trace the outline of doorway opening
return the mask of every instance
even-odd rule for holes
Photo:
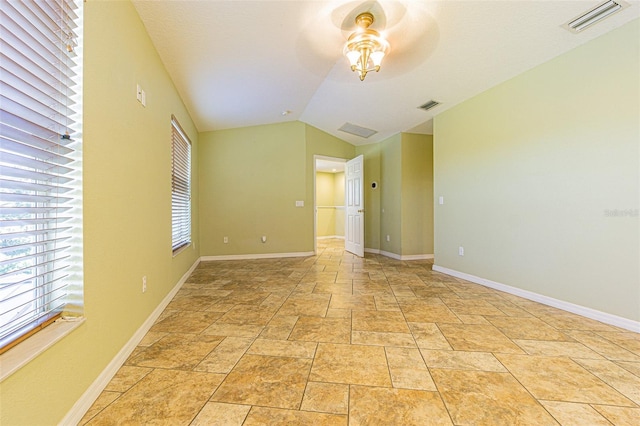
[[[315,155],[314,160],[314,252],[318,254],[318,240],[340,240],[344,242],[345,234],[345,168],[347,159]]]
[[[318,254],[318,237],[343,238],[345,250],[359,257],[364,257],[364,171],[364,157],[362,154],[350,160],[314,156],[314,252]],[[335,175],[325,176],[327,172]],[[326,172],[321,171],[326,166]]]

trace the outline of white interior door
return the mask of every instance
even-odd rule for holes
[[[345,219],[345,249],[350,252],[360,257],[364,257],[364,210],[363,187],[364,166],[363,161],[363,154],[346,163],[345,174],[345,206],[346,210]]]

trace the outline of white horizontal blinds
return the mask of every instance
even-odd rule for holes
[[[177,121],[174,116],[172,119],[172,249],[174,252],[187,245],[191,242],[191,147],[190,142]]]
[[[80,224],[75,208],[79,199],[79,118],[81,107],[76,101],[79,96],[77,64],[79,10],[73,0],[32,1],[2,0],[0,6],[0,230],[2,237],[0,244],[0,349],[36,329],[64,310],[67,303],[72,281],[76,275],[77,230]]]

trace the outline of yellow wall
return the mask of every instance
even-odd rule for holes
[[[402,175],[402,209],[401,213],[402,239],[402,255],[418,255],[433,254],[433,137],[429,135],[402,133],[401,171]]]
[[[334,205],[341,208],[335,209],[335,216],[336,220],[335,225],[335,235],[345,237],[345,208],[344,210],[345,202],[345,172],[339,172],[334,174],[333,185]]]
[[[343,172],[334,173],[320,172],[316,172],[316,205],[318,206],[317,215],[317,237],[344,236],[344,227],[345,223],[344,209],[334,207],[344,207],[344,189],[345,181]]]
[[[250,254],[301,253],[313,251],[314,154],[341,158],[353,158],[355,151],[354,146],[300,122],[283,123],[200,133],[199,175],[200,183],[201,251],[203,256]],[[304,201],[304,207],[296,207],[295,201]],[[259,238],[267,235],[267,243],[262,243]],[[223,236],[229,237],[228,244],[223,243]]]
[[[133,6],[128,2],[91,2],[85,2],[83,155],[84,215],[84,292],[86,323],[0,384],[0,424],[5,425],[48,425],[57,424],[169,292],[199,256],[198,249],[189,248],[173,259],[171,249],[171,165],[170,118],[174,113],[193,142],[194,177],[197,173],[198,137],[194,126],[146,33]],[[198,248],[197,179],[194,179],[193,235]],[[143,108],[136,100],[136,83],[140,83],[147,93],[147,107]],[[141,277],[148,276],[148,291],[141,293]]]
[[[287,123],[201,133],[200,138],[200,186],[201,250],[203,255],[255,254],[293,252],[311,251],[312,226],[305,228],[307,211],[312,211],[306,198],[304,124],[299,122]],[[296,207],[296,200],[306,201],[304,208]],[[267,243],[261,243],[261,236],[267,236]],[[222,243],[225,236],[229,239],[227,244]]]
[[[323,172],[316,172],[316,204],[319,206],[334,206],[334,177],[333,173]]]
[[[379,189],[373,190],[369,187],[371,182],[367,179],[367,195],[375,196],[378,190],[380,194],[380,231],[379,238],[381,251],[401,256],[422,255],[433,255],[433,138],[429,135],[402,133],[381,141],[379,151],[381,184]],[[377,151],[372,147],[369,151],[373,155],[369,163],[374,163]],[[374,222],[375,208],[367,218]],[[388,234],[390,241],[386,239]]]
[[[640,109],[640,21],[636,20],[489,90],[437,116],[434,129],[435,197],[444,196],[445,203],[435,207],[435,257],[437,265],[636,321],[640,320],[640,232],[638,214],[640,191],[639,173]],[[465,256],[458,256],[458,246],[464,246]]]
[[[380,235],[380,247],[381,251],[392,253],[399,255],[401,254],[401,203],[402,185],[401,154],[402,137],[400,133],[381,142],[381,187],[380,222],[381,226]],[[391,241],[386,241],[388,236]]]
[[[334,236],[335,232],[336,218],[334,206],[334,178],[332,173],[316,172],[316,205],[318,206],[317,213],[317,236],[320,237]]]

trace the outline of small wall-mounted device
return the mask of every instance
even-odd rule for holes
[[[375,181],[374,180],[371,184],[371,188],[375,190],[378,186],[378,183]]]
[[[136,91],[137,101],[141,103],[143,105],[142,106],[146,107],[146,93],[142,88],[140,84],[137,84]]]

